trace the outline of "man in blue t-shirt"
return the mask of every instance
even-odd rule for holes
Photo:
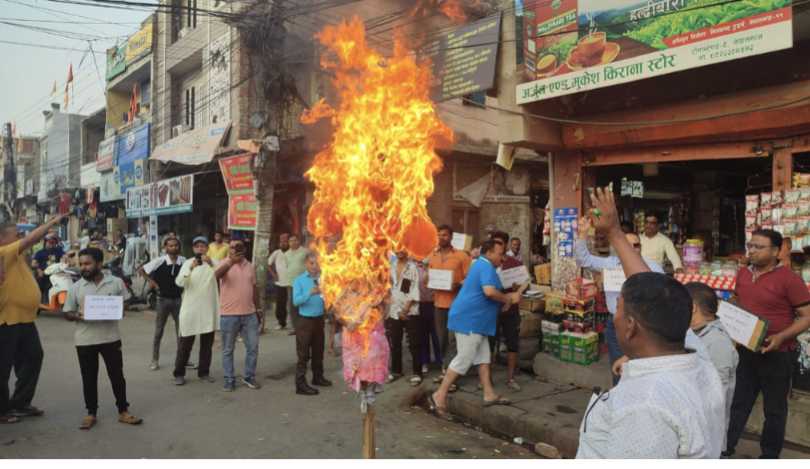
[[[45,236],[45,247],[37,252],[34,257],[37,262],[37,279],[40,289],[43,293],[48,291],[50,287],[49,276],[45,274],[45,270],[48,266],[64,262],[72,265],[73,262],[68,258],[66,258],[66,254],[62,247],[58,245],[58,237],[55,233],[51,233]]]
[[[476,365],[484,388],[484,406],[512,404],[510,400],[494,393],[490,377],[490,354],[488,336],[495,335],[498,314],[501,303],[505,303],[507,307],[520,301],[520,293],[501,293],[501,283],[496,271],[501,265],[505,256],[503,244],[499,241],[487,241],[480,248],[480,257],[470,268],[460,292],[450,308],[448,320],[448,328],[456,333],[458,353],[449,366],[445,377],[439,390],[429,397],[430,404],[439,417],[448,420],[453,419],[446,407],[446,398],[451,386],[458,377],[464,375],[472,365]]]

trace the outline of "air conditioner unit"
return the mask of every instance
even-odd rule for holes
[[[183,28],[179,30],[178,34],[178,38],[182,38],[188,33],[188,29],[187,28]]]
[[[172,128],[172,138],[174,138],[178,137],[182,134],[189,131],[190,130],[190,126],[186,124],[181,124],[183,125],[177,125],[173,127]]]

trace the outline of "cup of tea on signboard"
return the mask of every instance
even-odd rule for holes
[[[549,74],[554,71],[557,67],[557,57],[553,54],[548,54],[544,56],[539,58],[536,65],[536,70],[538,75],[545,75]]]
[[[593,66],[602,62],[603,57],[606,45],[606,34],[603,32],[597,32],[584,36],[579,40],[578,49],[581,61],[586,66]]]

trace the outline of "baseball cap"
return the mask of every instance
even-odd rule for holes
[[[209,245],[209,242],[207,238],[203,236],[197,236],[199,237],[194,238],[192,245],[192,246],[198,243],[198,242],[202,242],[206,244],[207,245]]]

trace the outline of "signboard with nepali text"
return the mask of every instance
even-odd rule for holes
[[[108,171],[113,169],[114,160],[114,156],[116,148],[115,143],[116,137],[114,136],[101,142],[100,141],[98,157],[96,164],[96,171],[100,173]]]
[[[126,198],[126,218],[137,218],[155,215],[162,215],[192,212],[194,180],[194,174],[165,180],[139,187],[128,188]]]
[[[430,99],[436,103],[490,89],[494,86],[499,37],[501,25],[501,13],[460,28],[430,43],[421,50],[421,58],[432,60],[434,84],[431,88]]]
[[[219,161],[224,180],[228,194],[234,195],[237,194],[252,194],[254,190],[254,181],[251,166],[253,155],[248,153],[243,155],[228,158],[224,158]]]
[[[226,135],[230,126],[230,122],[224,122],[196,128],[170,140],[163,144],[156,147],[149,159],[167,162],[171,161],[179,164],[196,165],[207,163],[212,160]]]
[[[228,229],[235,230],[255,230],[256,226],[258,209],[258,203],[256,197],[251,193],[249,194],[238,194],[229,196],[229,204]]]
[[[791,0],[558,0],[538,2],[515,0],[518,31],[517,36],[523,40],[517,47],[517,103],[522,104],[644,79],[789,48],[793,45]]]

